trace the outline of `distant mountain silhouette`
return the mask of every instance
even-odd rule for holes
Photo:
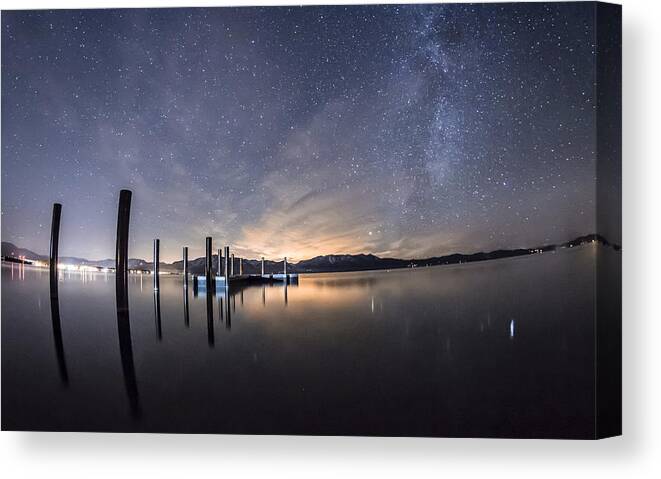
[[[457,253],[443,256],[418,259],[381,258],[372,254],[325,255],[287,264],[288,271],[302,273],[351,271],[406,268],[465,263],[520,256],[551,251],[561,248],[569,248],[592,242],[596,242],[619,251],[620,245],[612,244],[602,236],[597,234],[589,234],[561,244],[552,244],[535,247],[506,250],[502,249],[489,252],[466,254]],[[8,242],[2,242],[2,258],[17,258],[22,255],[28,260],[48,260],[48,255],[40,255],[30,250],[18,247]],[[61,257],[59,262],[80,265],[86,265],[111,268],[115,266],[114,258],[95,261],[73,257]],[[243,259],[243,274],[257,274],[261,272],[261,260]],[[205,257],[189,260],[189,271],[194,274],[204,273],[205,267]],[[129,262],[129,269],[152,270],[151,262],[141,259],[131,258]],[[160,262],[161,271],[179,272],[183,270],[183,260],[170,263]],[[283,272],[283,261],[265,261],[265,273]],[[238,257],[235,261],[235,273],[238,273],[239,263]],[[213,255],[214,270],[217,264],[217,256]]]
[[[12,243],[3,241],[1,245],[1,253],[3,258],[17,258],[22,256],[29,261],[49,261],[49,255],[41,255],[25,248],[18,247]],[[63,256],[59,258],[59,263],[79,265],[86,265],[106,268],[115,268],[115,259],[89,260],[84,258]],[[129,269],[142,269],[146,270],[151,268],[151,263],[141,259],[131,258],[129,261]],[[163,268],[171,268],[171,265],[162,262]]]
[[[3,241],[1,245],[1,253],[2,257],[10,257],[17,258],[23,256],[27,259],[36,260],[44,260],[48,258],[48,256],[39,255],[30,250],[23,248],[18,247],[12,243]]]

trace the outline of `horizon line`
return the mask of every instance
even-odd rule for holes
[[[369,252],[347,253],[325,253],[293,261],[287,260],[288,263],[294,264],[320,257],[329,256],[374,256],[380,259],[388,259],[408,261],[421,260],[457,255],[469,255],[483,253],[490,253],[498,251],[510,251],[522,249],[535,249],[549,246],[565,244],[583,238],[593,236],[601,240],[606,244],[611,245],[617,248],[622,248],[619,244],[610,242],[605,236],[598,233],[593,232],[584,234],[556,243],[546,243],[533,246],[520,246],[504,248],[498,248],[490,250],[481,250],[470,252],[460,252],[458,251],[423,257],[410,257],[380,256],[377,254]],[[62,255],[61,258],[75,258],[90,262],[113,261],[116,259],[109,257],[98,259],[93,259],[72,255]],[[277,259],[270,259],[265,256],[257,258],[250,258],[238,256],[235,258],[241,258],[248,261],[260,261],[263,257],[265,261],[276,262],[281,262],[290,257],[284,256]],[[26,249],[39,256],[48,258],[48,254],[42,254],[17,245],[10,241],[1,240],[5,243],[11,244],[17,248]],[[171,265],[178,262],[183,262],[182,258],[168,262],[160,260],[159,264],[166,264]],[[151,264],[154,261],[138,257],[129,257],[129,260],[140,260]],[[207,257],[203,255],[195,258],[189,259],[189,262]],[[212,254],[212,258],[219,256],[217,254]],[[182,248],[187,246],[183,244]]]

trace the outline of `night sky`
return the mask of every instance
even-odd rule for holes
[[[238,255],[301,259],[328,253],[364,253],[407,258],[561,242],[595,231],[595,50],[594,5],[588,4],[457,5],[2,12],[2,239],[44,254],[48,251],[52,202],[64,204],[59,254],[97,259],[114,257],[118,191],[123,187],[133,190],[130,256],[150,259],[152,238],[161,238],[161,257],[169,262],[180,258],[181,246],[189,245],[192,257],[204,255],[204,236],[213,235],[215,245],[230,244]]]

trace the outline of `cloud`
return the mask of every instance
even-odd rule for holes
[[[303,259],[321,254],[370,252],[376,247],[377,238],[370,236],[369,232],[378,228],[375,218],[374,200],[357,191],[341,192],[331,190],[323,192],[308,191],[292,202],[287,194],[268,209],[259,221],[243,228],[241,241],[257,254],[275,258],[286,256],[296,259]]]

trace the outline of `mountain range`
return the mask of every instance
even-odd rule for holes
[[[287,263],[288,271],[300,273],[356,271],[430,266],[471,262],[519,256],[555,250],[559,248],[575,247],[587,243],[596,242],[620,251],[620,246],[609,242],[603,236],[596,234],[589,234],[564,243],[546,245],[530,248],[506,249],[468,254],[457,253],[443,256],[418,259],[383,258],[370,254],[321,255],[294,263]],[[9,260],[23,256],[27,261],[48,261],[48,256],[2,241],[2,257]],[[94,266],[104,268],[111,268],[115,266],[115,259],[91,260],[75,257],[60,257],[60,263]],[[243,274],[256,274],[261,272],[261,260],[243,259]],[[205,257],[189,260],[189,271],[194,274],[204,273]],[[160,262],[160,270],[168,272],[182,272],[184,262],[180,260],[172,263]],[[130,258],[129,269],[152,270],[151,262],[137,258]],[[283,266],[282,261],[276,262],[266,260],[265,265],[266,273],[282,272]],[[214,268],[218,261],[215,254],[213,260]],[[238,258],[235,263],[238,268]]]

